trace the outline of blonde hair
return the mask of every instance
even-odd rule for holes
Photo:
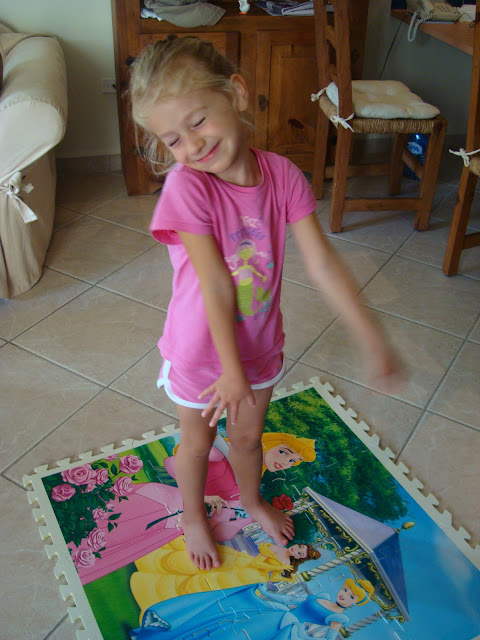
[[[149,162],[153,173],[158,176],[166,173],[175,162],[169,149],[149,130],[148,116],[153,105],[161,98],[177,97],[191,91],[206,89],[222,92],[233,99],[231,76],[238,72],[235,66],[216,50],[212,44],[194,36],[178,37],[170,34],[164,40],[146,46],[132,64],[130,70],[130,85],[129,92],[135,129],[137,147],[141,156]]]
[[[370,599],[374,592],[374,588],[370,581],[366,580],[360,580],[356,581],[351,578],[346,579],[344,583],[359,599],[356,606],[362,606],[366,604]]]
[[[286,445],[304,459],[293,463],[293,466],[298,466],[302,461],[309,462],[314,461],[316,457],[315,446],[315,440],[307,438],[294,436],[296,435],[285,433],[269,432],[263,434],[261,438],[263,451],[264,453],[269,450],[277,446]],[[263,464],[262,471],[262,476],[267,467]]]

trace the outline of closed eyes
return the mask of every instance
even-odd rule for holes
[[[199,127],[205,122],[206,118],[207,117],[203,116],[197,121],[193,123],[192,128],[194,129]],[[179,142],[180,138],[180,136],[170,141],[166,141],[165,144],[170,148],[174,147]]]

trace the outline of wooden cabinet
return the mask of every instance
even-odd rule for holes
[[[172,33],[180,35],[194,34],[210,41],[233,62],[238,65],[248,84],[254,128],[250,135],[252,145],[287,156],[303,170],[312,170],[315,129],[318,105],[311,102],[310,95],[318,90],[315,56],[314,17],[306,16],[272,17],[253,4],[248,15],[239,15],[237,2],[218,2],[227,12],[215,26],[185,29],[164,21],[140,18],[140,0],[112,0],[115,52],[122,159],[122,165],[128,193],[134,195],[151,193],[161,187],[161,181],[153,177],[137,151],[128,97],[125,93],[128,83],[128,64],[145,46]],[[363,60],[363,50],[366,22],[366,10],[364,18],[355,17],[356,56],[353,61],[353,75],[360,77]],[[364,8],[368,0],[357,0],[358,4]]]
[[[311,102],[310,95],[317,90],[314,31],[262,31],[257,34],[257,58],[260,62],[256,68],[255,141],[255,146],[284,155],[297,164],[303,170],[311,172],[318,105]]]

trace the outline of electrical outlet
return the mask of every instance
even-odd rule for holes
[[[101,92],[104,93],[116,93],[116,85],[115,87],[116,82],[115,78],[104,78],[101,82]]]

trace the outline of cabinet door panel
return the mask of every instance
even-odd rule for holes
[[[195,36],[207,41],[214,45],[217,50],[228,58],[233,64],[238,65],[239,55],[239,32],[183,32],[178,34],[179,37],[184,36]],[[139,48],[135,55],[136,55],[148,44],[154,43],[165,38],[169,34],[163,33],[157,33],[153,34],[141,34],[138,38],[138,44]]]
[[[312,170],[313,150],[318,106],[311,102],[311,93],[318,91],[315,53],[314,34],[310,32],[260,32],[257,37],[257,81],[256,120],[257,133],[255,141],[260,147],[287,156],[304,170]]]

